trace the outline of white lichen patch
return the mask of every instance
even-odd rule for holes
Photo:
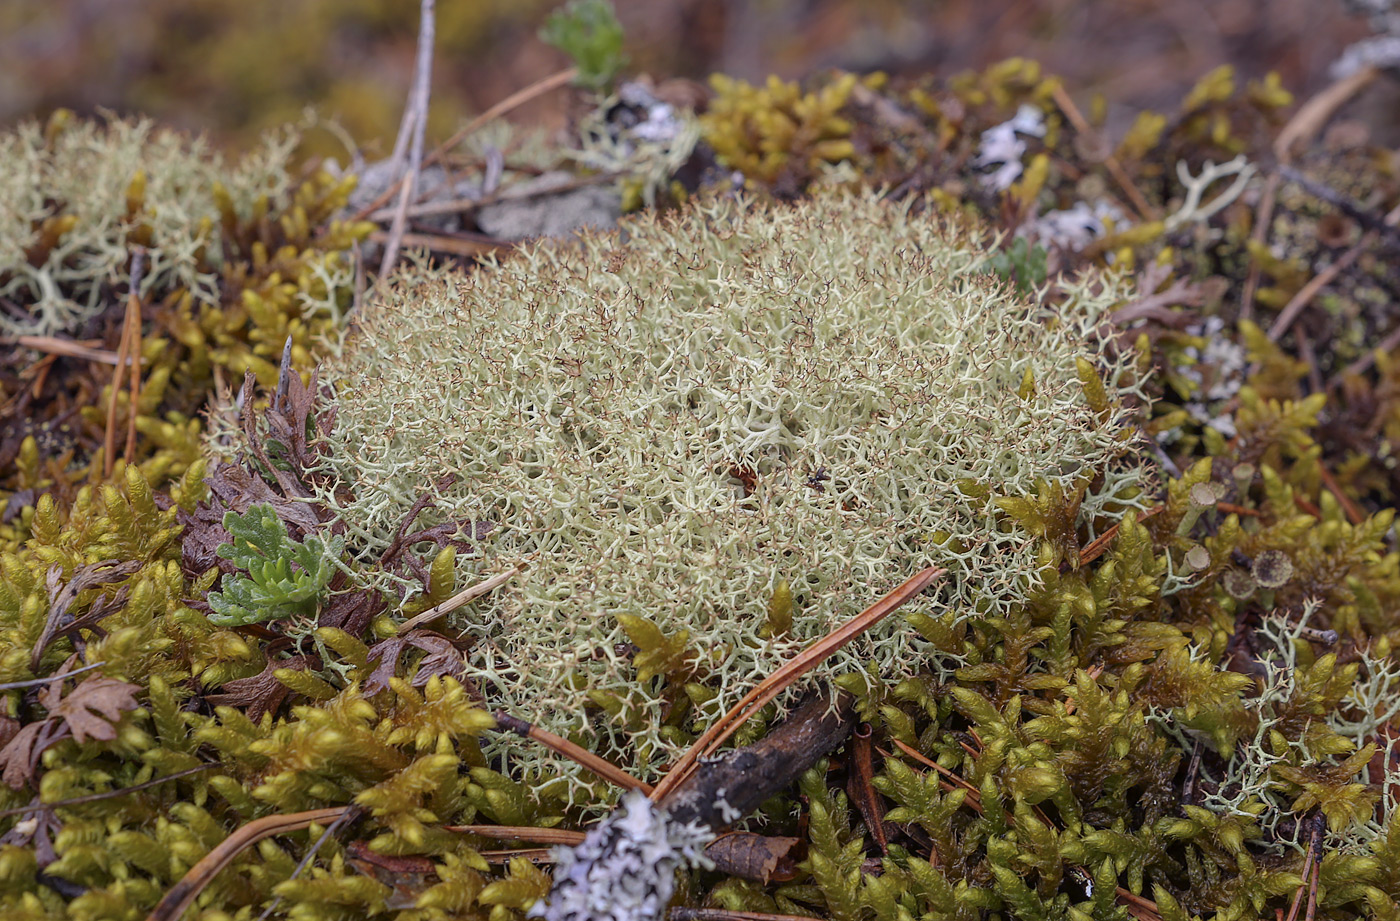
[[[184,287],[201,303],[218,304],[216,267],[222,262],[219,216],[214,189],[221,184],[239,214],[248,213],[260,196],[275,202],[292,186],[288,166],[298,139],[290,132],[266,135],[262,146],[236,163],[227,163],[202,139],[155,127],[150,121],[112,119],[104,123],[74,120],[46,135],[44,127],[28,121],[0,135],[0,295],[25,311],[0,311],[0,333],[50,335],[69,330],[101,308],[103,292],[126,284],[131,255],[129,235],[139,224],[150,228],[152,247],[146,260],[141,293]],[[72,226],[37,265],[29,255],[46,221],[72,219]],[[144,188],[139,211],[132,213],[128,197],[134,181]]]
[[[681,868],[713,868],[704,848],[714,839],[714,832],[699,823],[673,822],[663,809],[655,807],[643,792],[628,791],[618,809],[592,828],[579,846],[554,848],[554,882],[549,898],[533,906],[528,915],[552,921],[661,921],[675,891],[675,873]]]
[[[416,496],[448,472],[458,477],[419,525],[452,517],[496,525],[476,547],[479,574],[527,560],[529,570],[454,618],[480,639],[468,656],[468,675],[490,702],[579,741],[650,779],[685,746],[680,734],[705,726],[780,663],[927,564],[951,569],[936,609],[996,614],[1023,598],[1036,573],[1031,539],[998,514],[987,495],[1036,495],[1039,477],[1066,487],[1099,476],[1081,508],[1089,522],[1148,478],[1124,423],[1123,397],[1135,386],[1127,357],[1106,358],[1097,331],[1123,293],[1113,277],[1067,284],[1068,300],[1053,312],[1019,298],[983,271],[987,253],[978,234],[871,196],[834,192],[796,207],[713,201],[672,216],[632,218],[619,234],[591,236],[574,245],[534,245],[470,275],[416,268],[365,306],[358,333],[321,377],[334,383],[338,408],[324,500],[337,508],[365,560],[381,553]],[[660,676],[640,681],[620,615],[646,618],[689,651],[692,687],[664,702]],[[928,647],[894,617],[832,660],[820,676],[874,660],[892,679],[919,670]],[[780,579],[792,586],[792,625],[775,637],[766,630],[769,602]],[[1090,410],[1075,358],[1097,365],[1111,405]],[[528,760],[549,757],[519,740],[496,742]],[[665,724],[689,700],[697,707],[673,728]],[[344,505],[329,490],[338,484],[357,497]]]

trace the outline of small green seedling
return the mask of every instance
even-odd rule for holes
[[[225,577],[221,591],[210,593],[207,600],[214,613],[208,619],[218,626],[236,626],[273,620],[313,616],[333,575],[333,562],[344,549],[344,537],[333,536],[326,542],[312,535],[303,542],[292,541],[284,524],[269,504],[251,506],[243,516],[231,511],[224,516],[224,526],[233,537],[233,542],[220,546],[216,553],[222,558],[230,560],[247,573]]]

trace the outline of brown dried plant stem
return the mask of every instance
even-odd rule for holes
[[[1109,153],[1103,159],[1104,166],[1120,187],[1143,221],[1157,220],[1159,216],[1146,200],[1113,154]],[[1051,93],[1057,105],[1079,134],[1083,135],[1086,139],[1098,139],[1098,132],[1089,124],[1071,98],[1061,85],[1056,84]]]
[[[571,67],[548,76],[514,93],[474,118],[426,156],[423,162],[424,167],[435,165],[455,146],[468,136],[490,121],[505,115],[519,106],[539,96],[567,84],[577,76],[577,69]],[[357,221],[365,219],[384,206],[400,188],[400,183],[393,183],[372,201],[361,208],[352,218]]]
[[[912,577],[842,626],[816,642],[762,681],[734,707],[712,725],[687,751],[650,794],[654,801],[661,802],[691,776],[700,758],[711,756],[743,723],[801,676],[814,668],[839,649],[912,599],[946,573],[946,569],[930,566]]]
[[[383,278],[396,263],[407,223],[407,209],[416,187],[422,163],[424,141],[431,90],[431,71],[435,30],[435,0],[420,0],[420,28],[415,65],[415,77],[393,156],[396,171],[402,160],[405,147],[409,150],[408,171],[400,183],[399,200],[384,251],[379,273]]]
[[[348,811],[358,807],[348,805],[311,810],[285,815],[275,815],[252,821],[241,827],[213,849],[190,869],[182,879],[162,899],[147,917],[146,921],[177,921],[192,904],[208,883],[244,849],[270,836],[304,829],[313,824],[327,824],[340,818]]]
[[[1301,143],[1315,136],[1338,109],[1380,75],[1380,70],[1370,64],[1351,75],[1336,82],[1320,92],[1303,104],[1278,134],[1273,146],[1275,156],[1281,167],[1292,163],[1294,149]],[[1277,190],[1282,178],[1276,170],[1268,178],[1257,210],[1251,241],[1262,245],[1268,236],[1276,201]],[[1242,296],[1239,319],[1250,319],[1253,314],[1254,302],[1263,267],[1258,259],[1252,257]]]
[[[139,289],[144,270],[145,250],[141,247],[133,247],[130,277],[130,287],[119,345],[109,393],[104,441],[104,478],[111,479],[115,464],[116,420],[119,393],[122,387],[124,365],[130,364],[129,377],[130,402],[127,436],[124,457],[127,463],[132,463],[135,453],[136,420],[140,393],[141,330],[142,319]]]
[[[489,577],[463,590],[437,605],[422,612],[398,625],[397,629],[400,636],[410,630],[443,616],[488,593],[510,580],[525,569],[522,565],[516,564],[509,569]]]
[[[511,716],[498,710],[494,715],[500,729],[512,732],[537,742],[557,753],[572,760],[591,771],[596,775],[624,789],[636,789],[650,795],[652,791],[651,785],[631,776],[615,765],[562,737],[539,728],[528,722]]]
[[[442,830],[497,840],[520,840],[548,846],[577,846],[586,838],[585,833],[571,830],[522,826],[470,825],[445,825]]]
[[[713,908],[696,908],[674,907],[669,910],[668,918],[672,921],[812,921],[811,917],[741,911]]]

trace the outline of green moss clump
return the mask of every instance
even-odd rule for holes
[[[851,140],[853,124],[842,112],[859,80],[855,74],[843,73],[821,88],[805,93],[798,84],[771,77],[761,87],[719,74],[710,79],[717,94],[700,123],[705,137],[722,164],[766,185],[781,182],[790,192],[798,192],[820,173],[824,165],[852,159],[857,155]]]
[[[0,134],[0,155],[9,165],[0,182],[0,293],[12,307],[0,318],[0,332],[88,339],[114,353],[121,338],[133,265],[141,263],[140,396],[134,401],[124,374],[114,403],[111,399],[112,368],[87,359],[59,357],[34,388],[30,410],[14,422],[20,435],[0,447],[0,496],[22,508],[47,491],[69,504],[80,486],[104,479],[104,437],[109,428],[124,433],[132,423],[137,435],[130,459],[156,487],[181,475],[201,454],[199,417],[218,381],[233,382],[251,370],[266,387],[274,384],[283,347],[290,338],[294,363],[303,368],[313,363],[314,344],[334,331],[350,306],[353,269],[349,251],[372,225],[335,220],[356,182],[319,171],[299,180],[289,170],[298,135],[290,130],[266,136],[261,147],[233,163],[208,149],[204,142],[137,120],[80,121],[60,111],[43,127],[30,122]],[[26,390],[23,363],[34,356],[17,349],[12,362],[0,366],[0,392]],[[0,546],[15,548],[26,538],[27,511],[0,526]]]
[[[359,333],[324,371],[335,384],[338,408],[320,499],[339,514],[354,552],[373,556],[389,544],[419,485],[457,474],[428,517],[493,523],[474,564],[480,572],[527,560],[531,569],[477,605],[464,622],[481,639],[467,672],[488,697],[654,777],[689,738],[778,663],[920,567],[936,562],[953,570],[944,598],[957,612],[1006,612],[1038,578],[1029,536],[991,499],[1034,491],[1038,482],[1081,497],[1072,521],[1094,521],[1134,503],[1151,478],[1123,424],[1136,383],[1129,356],[1107,357],[1095,331],[1119,294],[1112,277],[1066,283],[1067,301],[1053,312],[1020,298],[994,278],[978,232],[871,196],[829,193],[791,208],[716,200],[669,218],[639,217],[618,236],[591,236],[576,247],[538,245],[470,276],[420,270],[408,273],[362,312]],[[832,668],[874,660],[885,674],[906,674],[916,640],[887,627]],[[762,635],[782,580],[791,587],[791,614],[781,635]]]
[[[142,295],[179,288],[189,291],[201,305],[219,303],[217,270],[224,260],[219,213],[221,196],[232,209],[250,210],[259,198],[266,200],[286,195],[290,182],[287,166],[296,139],[290,134],[268,135],[262,148],[229,166],[202,141],[140,120],[82,121],[61,113],[44,126],[30,121],[0,135],[0,157],[8,165],[0,179],[0,199],[8,203],[0,218],[0,292],[32,316],[25,321],[8,312],[0,317],[0,328],[9,334],[49,335],[71,330],[106,306],[108,292],[128,284],[132,244],[154,250],[142,280]]]

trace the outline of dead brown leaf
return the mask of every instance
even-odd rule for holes
[[[721,836],[706,847],[706,854],[721,872],[766,884],[772,881],[784,882],[796,878],[797,870],[793,852],[802,843],[800,838],[775,836],[771,837],[747,832],[735,832]]]
[[[296,671],[317,670],[322,666],[319,657],[310,655],[299,655],[283,658],[270,654],[265,669],[257,675],[229,681],[222,685],[220,693],[206,695],[206,700],[213,704],[232,706],[243,710],[250,720],[257,723],[265,713],[275,713],[291,690],[274,676],[277,669],[288,669]],[[285,644],[286,640],[272,642]]]
[[[63,583],[61,569],[54,565],[47,574],[46,585],[51,606],[43,629],[31,652],[30,661],[31,671],[37,672],[44,652],[53,641],[60,636],[74,632],[82,627],[92,627],[96,622],[119,608],[121,604],[94,602],[85,616],[77,618],[69,613],[79,594],[88,589],[123,580],[141,568],[142,562],[107,560],[78,568],[67,582]]]
[[[60,720],[44,719],[22,727],[0,751],[0,780],[13,789],[21,789],[36,776],[41,755],[49,747],[69,735],[67,727]]]
[[[79,743],[92,739],[110,741],[116,737],[117,731],[114,724],[119,721],[123,712],[135,709],[138,705],[135,696],[140,686],[108,677],[98,676],[88,678],[77,685],[74,690],[62,699],[54,709],[51,716],[61,718]]]
[[[367,698],[389,687],[389,679],[395,676],[403,652],[410,646],[428,653],[420,662],[412,680],[414,687],[424,687],[434,674],[461,679],[465,670],[461,647],[448,638],[435,632],[420,629],[383,640],[371,647],[368,660],[377,664],[364,682],[363,691]]]

